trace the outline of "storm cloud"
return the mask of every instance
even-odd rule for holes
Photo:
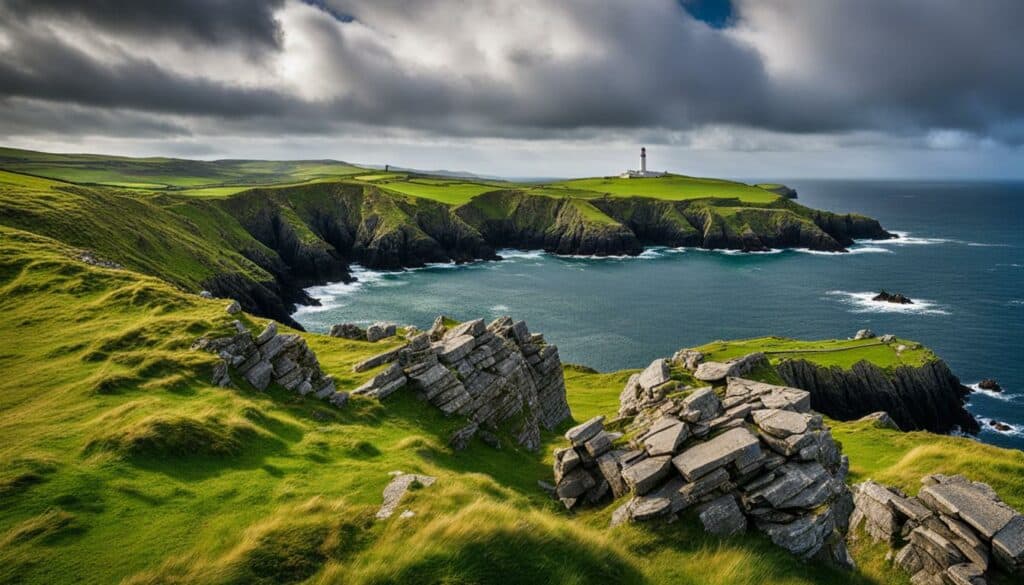
[[[876,144],[916,149],[985,148],[1019,149],[1024,142],[1024,48],[1018,34],[1024,22],[1024,3],[1014,0],[733,0],[730,18],[713,26],[692,16],[680,0],[635,0],[628,3],[596,0],[475,0],[323,0],[135,2],[124,0],[0,0],[0,132],[31,142],[61,130],[63,143],[77,135],[127,139],[164,132],[167,138],[294,137],[401,139],[406,141],[491,140],[577,142],[638,139],[682,147],[769,151],[779,144],[847,148]],[[52,111],[65,125],[26,123]]]

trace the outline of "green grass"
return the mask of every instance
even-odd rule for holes
[[[468,202],[474,197],[482,193],[495,190],[494,186],[479,183],[458,181],[424,181],[420,179],[411,179],[404,181],[390,181],[380,185],[384,190],[433,200],[450,205],[456,205]],[[369,180],[364,177],[359,177],[360,180]]]
[[[724,361],[759,351],[765,352],[770,361],[776,362],[781,359],[802,359],[824,366],[838,366],[847,370],[860,360],[866,360],[884,369],[889,369],[903,365],[917,367],[936,358],[931,351],[915,342],[899,339],[889,344],[883,344],[878,338],[862,340],[831,340],[805,341],[779,337],[765,337],[744,340],[724,341],[715,341],[696,348],[704,353],[707,360]],[[896,347],[902,344],[908,347],[904,352],[897,352]]]
[[[402,390],[383,404],[357,397],[342,411],[275,387],[259,393],[238,379],[237,388],[220,389],[208,383],[215,357],[190,348],[197,337],[230,327],[223,300],[206,300],[185,292],[207,275],[236,271],[266,277],[239,252],[249,247],[265,252],[237,221],[274,205],[299,240],[318,245],[306,217],[352,189],[385,224],[442,207],[426,199],[473,197],[471,190],[499,188],[490,183],[393,174],[371,179],[400,197],[361,188],[367,175],[341,182],[317,176],[338,169],[315,161],[291,172],[286,190],[233,185],[160,193],[84,186],[0,170],[0,438],[0,582],[37,583],[493,583],[705,583],[716,584],[906,583],[884,560],[885,550],[861,543],[854,550],[863,571],[849,575],[795,560],[757,533],[724,540],[704,535],[692,514],[673,524],[607,528],[613,506],[571,514],[542,494],[536,480],[551,480],[552,451],[565,443],[558,433],[544,433],[541,453],[528,453],[504,436],[501,451],[474,441],[464,452],[452,452],[446,440],[463,421],[447,417]],[[1009,503],[1024,508],[1024,464],[1021,453],[925,433],[899,434],[856,423],[832,423],[852,462],[852,479],[871,477],[913,489],[918,477],[932,471],[961,472],[992,484]],[[809,342],[766,338],[706,345],[712,359],[725,359],[758,350],[845,367],[863,358],[887,367],[932,359],[925,348],[897,354],[873,340]],[[577,422],[599,414],[615,417],[619,393],[632,371],[602,373],[567,365],[568,398]],[[377,372],[353,373],[352,365],[399,342],[367,343],[302,333],[341,389],[352,389]],[[435,486],[414,491],[401,505],[417,513],[412,519],[372,520],[392,470],[438,476]],[[609,223],[589,199],[602,193],[561,186],[540,186],[525,192],[573,196],[572,206],[587,223]],[[85,171],[92,165],[112,165],[109,157],[33,154],[29,162]],[[126,270],[100,269],[75,260],[82,246],[126,265]],[[285,171],[276,162],[231,161],[247,179]],[[173,159],[126,159],[121,174],[137,174],[132,165],[173,166]],[[718,181],[716,193],[733,198],[741,185]],[[485,195],[480,212],[507,213]],[[20,151],[0,151],[0,168],[6,168]],[[242,315],[250,330],[262,328],[264,320]],[[174,187],[154,171],[147,180]],[[680,383],[695,383],[678,371]]]
[[[341,177],[363,172],[361,168],[338,161],[269,161],[235,160],[202,161],[167,158],[136,158],[82,154],[56,154],[6,148],[0,148],[0,168],[11,171],[77,183],[146,190],[168,190],[210,188],[218,187],[226,191],[230,188],[249,185],[302,182],[318,178]]]
[[[686,200],[710,198],[736,198],[745,203],[764,204],[771,203],[780,198],[776,194],[741,183],[717,179],[698,178],[675,175],[669,175],[664,177],[643,179],[597,178],[579,179],[555,183],[548,187],[554,188],[559,187],[615,196],[642,196],[668,200]]]
[[[551,451],[563,441],[549,433],[539,455],[521,451],[507,437],[500,452],[477,442],[459,454],[446,447],[447,436],[461,424],[401,391],[384,405],[358,397],[342,412],[272,387],[269,392],[211,387],[208,380],[214,357],[189,349],[194,338],[229,326],[222,302],[185,294],[159,280],[128,271],[100,269],[73,261],[70,250],[50,239],[0,227],[0,295],[4,300],[0,328],[0,435],[6,439],[0,447],[0,582],[63,583],[76,574],[89,583],[241,583],[312,578],[317,582],[376,583],[439,581],[457,583],[553,582],[692,583],[868,583],[868,579],[798,562],[757,534],[723,541],[703,534],[692,517],[668,526],[634,526],[608,531],[609,508],[569,515],[542,494],[535,481],[550,478]],[[577,420],[616,411],[618,395],[630,372],[600,374],[568,366],[566,373],[570,401]],[[376,372],[352,374],[351,364],[389,346],[303,334],[342,388],[352,388]],[[393,469],[437,475],[436,485],[417,491],[401,505],[417,512],[414,518],[374,522],[370,519]],[[245,317],[255,331],[263,322]]]

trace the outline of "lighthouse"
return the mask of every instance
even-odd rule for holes
[[[618,177],[627,179],[636,178],[651,178],[664,176],[666,174],[662,172],[647,171],[646,151],[646,147],[641,147],[640,156],[640,166],[639,170],[627,170]]]

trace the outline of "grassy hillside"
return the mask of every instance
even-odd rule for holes
[[[912,341],[897,339],[889,343],[884,343],[878,338],[859,340],[830,340],[808,341],[777,337],[763,337],[754,339],[712,342],[696,348],[705,354],[707,359],[715,361],[725,361],[757,351],[763,351],[773,363],[781,359],[803,359],[825,367],[836,366],[848,369],[858,362],[865,360],[885,369],[889,369],[903,365],[915,367],[935,359],[935,355],[920,344]],[[907,347],[902,351],[896,351],[900,345]]]
[[[159,157],[135,158],[85,154],[59,154],[4,148],[0,148],[0,168],[16,172],[77,183],[150,190],[160,190],[238,185],[249,185],[302,182],[317,178],[347,176],[364,170],[339,161],[271,161],[237,160],[202,161]]]
[[[223,302],[184,293],[158,279],[130,271],[94,267],[75,260],[75,250],[48,238],[3,226],[0,235],[0,465],[0,583],[252,583],[267,582],[364,583],[751,583],[906,583],[906,577],[888,569],[879,550],[868,546],[855,550],[864,573],[845,574],[793,559],[757,534],[722,540],[705,535],[690,516],[674,524],[607,529],[611,508],[569,515],[542,494],[535,481],[550,478],[551,451],[563,441],[551,433],[539,455],[518,450],[508,439],[498,451],[477,442],[458,454],[444,444],[457,424],[401,391],[384,405],[356,397],[343,412],[274,388],[260,394],[238,379],[238,389],[219,389],[208,384],[214,357],[189,349],[196,337],[229,326]],[[959,438],[881,431],[865,425],[835,423],[836,432],[853,460],[854,478],[872,477],[912,487],[916,477],[930,471],[963,472],[991,483],[1009,503],[1024,508],[1024,455]],[[569,400],[577,419],[614,411],[628,372],[600,374],[567,365]],[[389,346],[303,334],[341,388],[352,388],[376,372],[353,374],[350,365]],[[414,491],[399,508],[414,510],[415,517],[373,521],[383,489],[395,469],[438,476],[435,486]],[[264,321],[243,317],[253,331]]]

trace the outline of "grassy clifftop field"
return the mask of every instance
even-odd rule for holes
[[[206,300],[139,272],[93,266],[75,259],[76,250],[46,237],[0,227],[0,368],[0,495],[0,581],[27,583],[249,583],[253,582],[406,583],[579,583],[593,581],[632,583],[905,583],[907,578],[884,562],[884,551],[863,543],[854,550],[862,572],[851,574],[797,561],[757,534],[723,540],[705,535],[693,517],[665,526],[606,527],[611,508],[569,515],[537,488],[537,479],[550,479],[551,450],[564,442],[556,433],[545,434],[541,453],[522,452],[506,439],[500,451],[475,441],[466,451],[454,452],[445,443],[457,423],[401,391],[382,404],[355,396],[345,411],[274,388],[262,394],[238,379],[238,389],[220,389],[208,383],[214,357],[189,348],[196,337],[228,325],[223,300]],[[916,490],[918,477],[931,472],[964,473],[991,484],[1009,504],[1024,507],[1024,456],[966,439],[877,429],[865,423],[833,423],[834,432],[851,458],[853,480],[871,477]],[[615,412],[627,372],[602,374],[567,366],[568,397],[576,419]],[[352,364],[389,346],[304,334],[326,371],[338,377],[340,388],[352,388],[377,372],[352,373]],[[372,519],[393,469],[437,476],[435,485],[415,491],[401,505],[415,512],[412,518]],[[242,321],[257,331],[264,320],[246,316]]]

